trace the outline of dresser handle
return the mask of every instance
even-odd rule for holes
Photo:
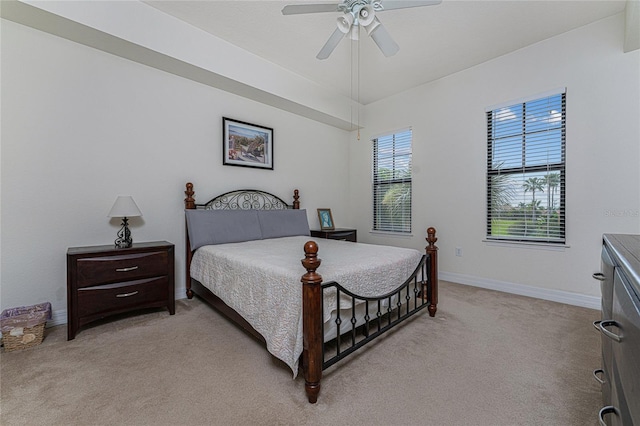
[[[116,269],[116,272],[127,272],[132,271],[138,269],[138,266],[134,266],[132,267],[120,268]]]
[[[607,426],[607,424],[604,420],[604,417],[606,414],[613,413],[618,417],[619,413],[617,409],[613,406],[606,406],[602,408],[601,408],[598,414],[598,416],[599,422],[601,426]]]
[[[617,342],[621,342],[622,338],[621,336],[614,333],[613,333],[605,328],[605,327],[610,326],[614,326],[619,327],[618,323],[616,321],[612,320],[606,320],[601,322],[599,325],[600,331],[608,337]]]
[[[599,272],[592,274],[592,277],[597,280],[601,281],[605,281],[606,280],[606,276],[602,273],[600,272]]]
[[[597,369],[593,371],[593,375],[596,381],[597,381],[601,384],[605,384],[605,381],[599,377],[597,376],[601,373],[604,377],[604,370],[602,369]]]
[[[129,297],[138,294],[138,291],[132,291],[134,292],[118,294],[115,296],[119,298]]]

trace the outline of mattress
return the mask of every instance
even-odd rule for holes
[[[306,272],[301,263],[304,256],[304,244],[312,238],[305,236],[296,236],[235,243],[203,246],[194,253],[190,272],[192,277],[200,282],[248,321],[265,339],[268,351],[288,365],[296,377],[303,346],[302,311],[302,290],[301,277]],[[318,257],[323,261],[317,271],[323,278],[323,282],[334,281],[356,294],[367,297],[372,297],[389,293],[409,278],[422,258],[422,252],[412,249],[321,239],[316,241],[318,245]],[[327,289],[324,293],[324,306],[325,336],[330,335],[335,324],[333,319],[338,306],[335,289]],[[341,297],[340,309],[351,308],[351,299]]]

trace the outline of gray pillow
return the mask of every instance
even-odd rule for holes
[[[306,210],[292,209],[290,210],[261,210],[257,212],[263,239],[284,237],[291,236],[309,236],[310,234]]]
[[[256,210],[194,210],[188,209],[185,210],[191,250],[193,251],[202,246],[209,245],[257,240],[261,239],[262,235],[258,219]]]

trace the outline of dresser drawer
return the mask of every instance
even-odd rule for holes
[[[637,356],[640,352],[640,301],[628,276],[620,268],[616,268],[615,274],[613,304],[613,317],[615,324],[610,330],[619,337],[619,341],[613,341],[614,373],[619,374],[619,402],[621,414],[622,424],[636,425],[640,424],[640,380],[640,363]]]
[[[126,281],[140,278],[157,276],[167,274],[167,251],[152,252],[98,257],[83,258],[77,259],[77,279],[76,284],[78,288],[86,287],[105,283]]]
[[[167,302],[167,297],[169,281],[167,277],[163,277],[144,279],[83,288],[78,290],[78,313],[80,317],[89,320],[108,314],[112,314],[129,310],[155,306],[164,306]]]

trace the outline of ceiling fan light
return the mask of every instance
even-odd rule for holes
[[[369,4],[360,9],[358,13],[358,20],[359,24],[365,27],[373,22],[375,18],[375,12],[373,7]]]
[[[345,34],[347,34],[351,28],[354,21],[354,16],[350,13],[346,13],[342,16],[337,18],[337,25],[338,29]]]

